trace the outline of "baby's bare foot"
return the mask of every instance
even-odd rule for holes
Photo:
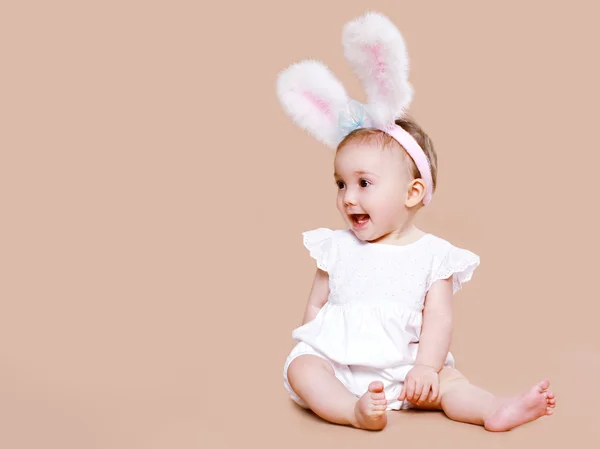
[[[546,415],[551,415],[555,406],[555,398],[553,393],[548,390],[549,384],[549,380],[543,380],[528,391],[516,397],[499,401],[499,406],[484,423],[485,428],[490,431],[506,431],[534,420]]]
[[[362,429],[371,430],[381,430],[387,425],[387,417],[386,413],[387,401],[385,397],[383,384],[377,381],[370,384],[367,392],[359,399],[355,405],[355,421],[354,426]]]

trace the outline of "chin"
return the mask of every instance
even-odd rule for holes
[[[369,241],[375,239],[372,235],[372,231],[368,229],[356,229],[351,223],[350,228],[351,230],[358,239],[364,241]]]
[[[359,240],[366,242],[373,242],[377,241],[387,234],[380,232],[372,227],[372,225],[364,229],[355,229],[350,223],[350,229]]]

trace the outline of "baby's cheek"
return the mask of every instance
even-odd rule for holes
[[[385,199],[378,201],[377,208],[379,217],[386,221],[395,221],[402,216],[402,200],[394,196],[390,196]]]
[[[398,208],[388,201],[381,201],[376,205],[377,215],[381,218],[387,220],[393,219],[397,214],[397,210]]]
[[[383,211],[387,211],[394,210],[398,208],[397,201],[397,196],[390,192],[386,190],[381,192],[377,196],[373,198],[373,202],[379,210]]]

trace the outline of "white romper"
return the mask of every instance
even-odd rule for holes
[[[480,262],[479,256],[467,250],[459,248],[432,234],[426,234],[417,241],[403,246],[389,244],[362,242],[348,229],[332,230],[325,227],[303,232],[304,245],[316,261],[316,266],[329,274],[329,299],[313,320],[295,329],[291,337],[297,342],[284,364],[284,384],[292,399],[302,407],[308,407],[294,392],[287,379],[287,370],[292,360],[301,355],[310,354],[322,357],[330,363],[337,377],[349,391],[359,397],[366,392],[370,383],[377,380],[383,382],[389,411],[410,408],[410,403],[397,400],[405,377],[413,366],[417,355],[425,297],[433,282],[453,276],[453,294],[472,278],[473,272]],[[449,352],[444,365],[454,367],[454,359]]]

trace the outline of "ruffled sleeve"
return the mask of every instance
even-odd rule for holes
[[[334,231],[325,227],[307,231],[302,233],[303,237],[303,243],[306,249],[308,249],[311,257],[316,260],[317,267],[324,271],[329,272],[333,265],[333,243],[332,245]]]
[[[430,279],[429,286],[431,287],[435,281],[448,278],[453,275],[453,294],[460,290],[464,284],[472,279],[473,273],[480,263],[480,257],[472,252],[467,250],[450,245],[445,255],[433,273]]]

